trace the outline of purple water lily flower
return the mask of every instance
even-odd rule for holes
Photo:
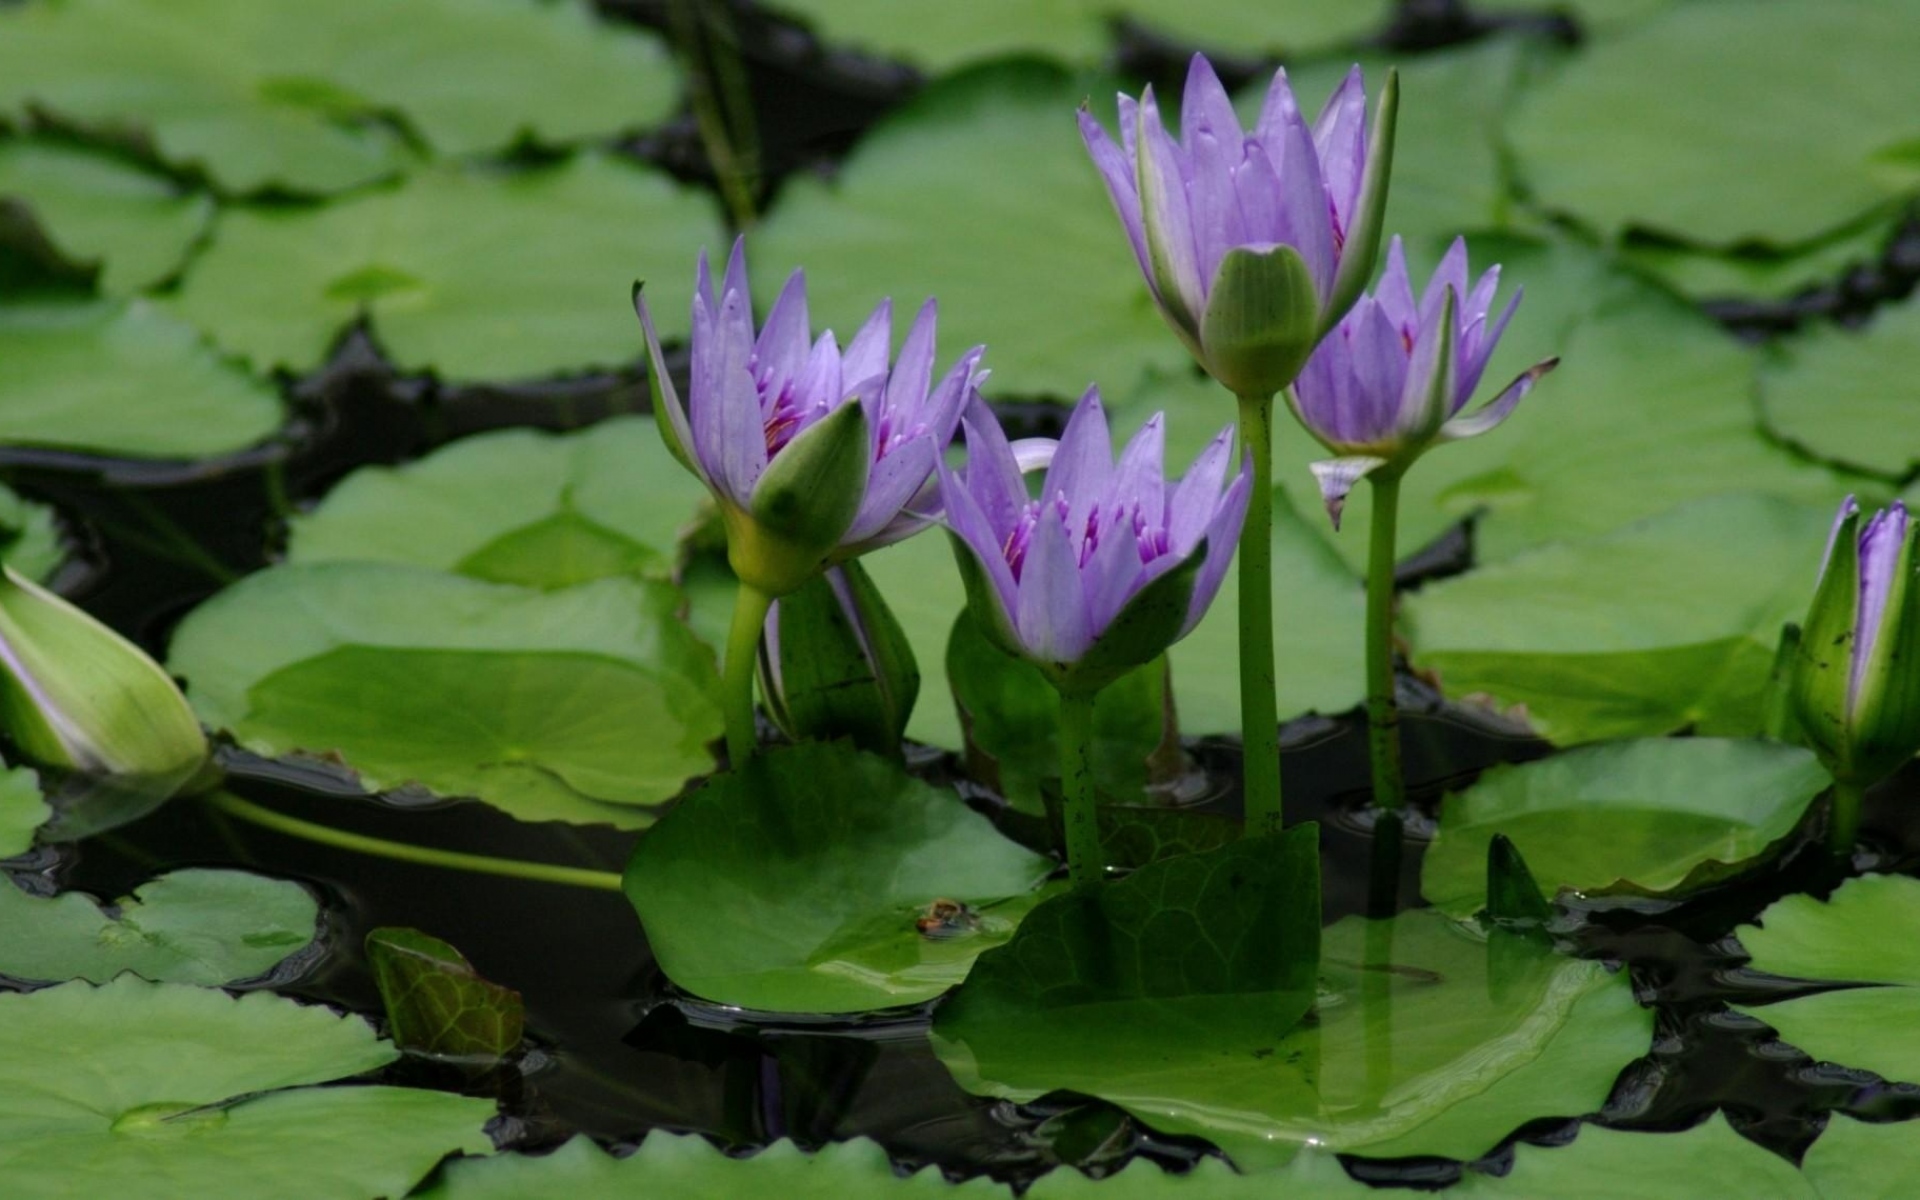
[[[1541,376],[1558,364],[1551,358],[1530,368],[1493,399],[1472,413],[1463,412],[1522,296],[1518,289],[1498,316],[1489,320],[1501,272],[1496,264],[1469,286],[1468,253],[1464,239],[1455,239],[1419,300],[1414,297],[1400,238],[1392,239],[1383,276],[1371,296],[1363,296],[1308,361],[1289,398],[1297,418],[1336,458],[1311,465],[1336,528],[1347,493],[1359,479],[1379,469],[1401,470],[1433,444],[1478,436],[1502,424]]]
[[[1878,781],[1920,752],[1920,547],[1920,527],[1898,501],[1863,523],[1855,498],[1847,497],[1836,518],[1816,594],[1797,655],[1791,689],[1804,731],[1835,777],[1864,787]]]
[[[803,271],[793,272],[756,335],[742,241],[736,241],[717,295],[706,257],[700,259],[692,311],[690,395],[684,404],[670,380],[647,305],[637,289],[634,300],[645,334],[662,434],[678,458],[704,482],[721,506],[737,574],[775,596],[794,588],[827,561],[842,561],[902,539],[938,518],[934,470],[985,374],[979,369],[982,347],[971,348],[934,383],[936,304],[930,298],[919,311],[890,367],[891,301],[882,301],[843,351],[832,332],[811,335]],[[855,425],[863,425],[867,449],[863,463],[818,465],[834,456],[833,439],[856,437]]]
[[[1079,115],[1082,136],[1103,180],[1162,315],[1202,365],[1238,395],[1271,396],[1290,381],[1309,351],[1359,294],[1373,271],[1389,175],[1397,86],[1391,74],[1370,130],[1363,77],[1357,66],[1347,75],[1310,128],[1298,109],[1284,69],[1275,74],[1255,127],[1244,131],[1218,76],[1203,56],[1193,56],[1181,105],[1179,142],[1164,128],[1151,86],[1137,103],[1120,95],[1118,146],[1084,106]]]
[[[1062,690],[1093,690],[1157,656],[1196,625],[1219,590],[1247,511],[1252,482],[1246,465],[1228,482],[1232,430],[1225,430],[1200,454],[1183,480],[1169,485],[1163,474],[1164,428],[1158,414],[1137,433],[1114,464],[1107,420],[1097,389],[1090,389],[1076,407],[1054,452],[1037,500],[1030,500],[1022,472],[1022,457],[982,405],[965,418],[968,460],[963,476],[941,469],[949,525],[976,615],[1003,649],[1039,664]]]

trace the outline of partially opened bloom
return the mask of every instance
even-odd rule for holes
[[[983,407],[966,417],[968,460],[963,476],[941,471],[949,526],[975,615],[1000,648],[1036,663],[1063,692],[1089,693],[1156,657],[1198,623],[1219,589],[1245,518],[1252,485],[1245,467],[1229,482],[1231,430],[1224,431],[1205,449],[1182,480],[1170,485],[1163,475],[1164,426],[1158,414],[1135,435],[1115,465],[1107,421],[1096,389],[1090,389],[1075,408],[1049,465],[1037,500],[1029,500],[1018,454]]]
[[[1119,96],[1119,145],[1083,107],[1079,118],[1083,135],[1163,316],[1202,365],[1236,395],[1269,397],[1291,381],[1313,347],[1358,295],[1373,272],[1390,167],[1397,89],[1391,73],[1370,130],[1363,80],[1357,67],[1343,80],[1311,128],[1300,114],[1284,70],[1276,72],[1255,127],[1244,131],[1218,76],[1204,57],[1193,56],[1180,113],[1181,135],[1177,142],[1164,127],[1150,86],[1138,102]]]
[[[1920,553],[1915,552],[1920,529],[1898,501],[1863,524],[1856,502],[1849,496],[1839,511],[1816,593],[1803,632],[1790,690],[1804,732],[1832,774],[1840,781],[1862,787],[1878,782],[1920,752]]]
[[[883,301],[843,350],[831,332],[812,337],[803,272],[795,271],[755,334],[742,242],[736,242],[717,293],[703,254],[692,307],[690,395],[684,404],[670,379],[646,303],[636,288],[635,302],[648,344],[656,417],[669,448],[712,491],[727,527],[730,561],[740,579],[771,597],[792,591],[830,561],[840,561],[904,538],[938,517],[932,476],[980,379],[981,347],[971,349],[937,382],[933,381],[936,306],[930,299],[919,312],[890,367],[891,304]]]
[[[1418,301],[1414,296],[1400,239],[1391,242],[1386,269],[1372,295],[1363,296],[1312,356],[1293,387],[1289,400],[1299,420],[1336,458],[1311,465],[1336,527],[1347,494],[1358,479],[1382,469],[1398,473],[1433,444],[1477,436],[1502,424],[1540,376],[1558,364],[1551,358],[1530,368],[1493,399],[1472,413],[1463,413],[1521,297],[1517,290],[1497,317],[1490,317],[1501,270],[1495,265],[1469,286],[1468,254],[1464,239],[1455,240]]]

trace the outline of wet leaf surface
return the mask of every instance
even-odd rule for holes
[[[1566,1200],[1681,1200],[1697,1196],[1704,1181],[1717,1193],[1785,1200],[1812,1200],[1820,1195],[1790,1162],[1734,1132],[1724,1116],[1716,1114],[1701,1125],[1680,1133],[1630,1133],[1584,1125],[1571,1145],[1559,1147],[1518,1146],[1513,1170],[1503,1178],[1472,1173],[1452,1193],[1464,1197],[1554,1197]]]
[[[212,198],[121,159],[51,139],[18,137],[0,140],[0,195],[24,204],[31,212],[34,224],[69,269],[83,276],[97,269],[99,289],[109,295],[123,295],[162,281],[180,269],[192,244],[208,227],[214,208]]]
[[[520,993],[487,980],[452,946],[417,929],[384,926],[368,933],[365,943],[367,955],[387,1015],[389,1035],[400,1050],[471,1062],[491,1062],[504,1058],[518,1048],[524,1032],[525,1006]]]

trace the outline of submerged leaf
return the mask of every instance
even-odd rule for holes
[[[368,960],[387,1015],[390,1037],[400,1049],[436,1057],[474,1062],[494,1062],[517,1050],[524,1032],[525,1005],[520,993],[483,978],[453,946],[416,929],[384,926],[368,932],[365,943]]]

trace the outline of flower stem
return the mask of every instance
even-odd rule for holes
[[[424,865],[616,892],[621,890],[621,875],[611,872],[463,853],[409,844],[359,834],[281,814],[222,791],[206,793],[203,800],[224,814],[291,836],[351,851]]]
[[[738,770],[753,753],[757,743],[754,709],[754,685],[759,645],[772,598],[744,582],[738,588],[724,665],[723,692],[726,740],[730,765]]]
[[[1832,794],[1828,831],[1828,848],[1836,858],[1850,858],[1857,838],[1865,789],[1857,784],[1836,780]]]
[[[1400,476],[1396,473],[1376,472],[1368,477],[1373,493],[1367,587],[1366,642],[1367,710],[1375,805],[1381,810],[1398,814],[1405,802],[1399,736],[1399,715],[1394,695],[1393,628],[1395,547]]]
[[[1271,433],[1272,397],[1238,396],[1239,430],[1242,446],[1251,456],[1253,466],[1252,495],[1239,548],[1240,683],[1242,720],[1244,829],[1247,836],[1279,830],[1282,824],[1281,786],[1273,638],[1271,529],[1272,523]]]
[[[1060,708],[1059,733],[1063,794],[1062,819],[1070,879],[1075,886],[1104,879],[1105,863],[1098,826],[1097,798],[1093,775],[1094,702],[1097,693],[1063,690],[1059,692]]]

